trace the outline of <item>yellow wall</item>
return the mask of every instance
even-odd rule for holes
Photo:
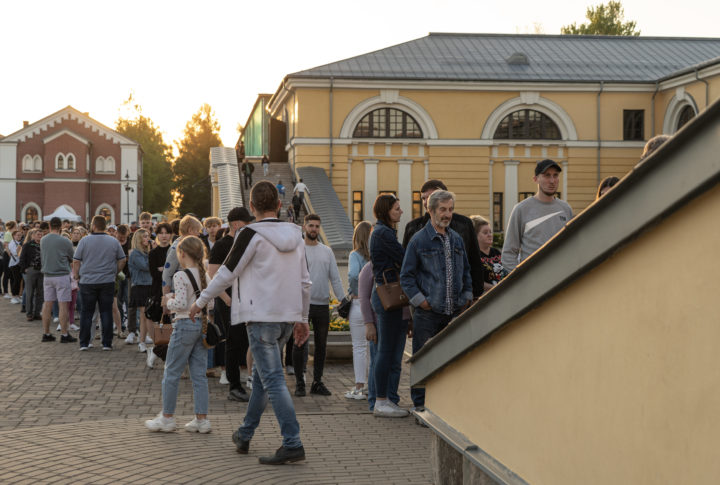
[[[537,308],[515,322],[430,380],[427,386],[427,407],[517,474],[532,484],[651,484],[718,483],[720,464],[716,457],[720,444],[720,351],[720,327],[717,314],[717,276],[720,272],[720,259],[712,256],[714,248],[720,247],[720,225],[707,223],[716,219],[720,209],[720,187],[716,186]],[[690,263],[689,255],[699,255],[699,264]]]

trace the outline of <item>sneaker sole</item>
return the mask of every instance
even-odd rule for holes
[[[394,414],[388,414],[372,412],[374,416],[380,418],[404,418],[410,416],[407,413],[402,415],[398,414],[392,415]]]
[[[202,430],[198,428],[197,429],[193,428],[185,428],[185,429],[187,432],[203,434],[207,434],[211,432],[211,429],[203,430]]]
[[[279,462],[270,463],[272,462],[264,463],[259,459],[258,461],[260,464],[267,465],[281,465],[299,462],[306,460],[305,456],[301,456],[303,457],[289,458]]]
[[[151,428],[146,425],[145,427],[151,432],[162,432],[167,433],[174,432],[176,431],[176,427],[170,428],[161,428],[163,427],[157,428]]]

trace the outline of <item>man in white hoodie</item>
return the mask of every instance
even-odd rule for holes
[[[293,333],[296,345],[302,345],[309,336],[308,317],[311,285],[305,254],[305,246],[299,227],[294,224],[282,222],[276,218],[280,205],[277,189],[271,182],[260,181],[251,190],[250,205],[257,222],[242,229],[224,263],[218,270],[210,285],[202,293],[188,313],[191,319],[213,298],[232,285],[231,325],[246,323],[254,363],[252,392],[243,424],[232,434],[238,453],[248,454],[250,442],[259,423],[269,398],[281,429],[283,444],[274,455],[259,458],[260,464],[282,464],[304,460],[305,456],[293,403],[285,381],[281,350]]]

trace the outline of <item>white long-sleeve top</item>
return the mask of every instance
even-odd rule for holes
[[[173,280],[174,296],[167,301],[167,306],[168,310],[175,313],[175,319],[189,318],[189,309],[196,300],[195,292],[191,283],[185,271],[179,271],[173,275]],[[200,289],[200,276],[197,268],[190,269]],[[208,301],[208,310],[213,310],[214,300]],[[209,285],[210,281],[206,273],[206,286]]]

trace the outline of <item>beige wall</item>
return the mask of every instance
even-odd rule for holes
[[[720,210],[720,187],[716,186],[537,308],[494,336],[428,382],[426,406],[503,464],[532,484],[651,484],[718,483],[720,464],[716,457],[720,444],[720,366],[717,283],[720,260],[712,254],[720,245],[720,225],[714,223]]]

